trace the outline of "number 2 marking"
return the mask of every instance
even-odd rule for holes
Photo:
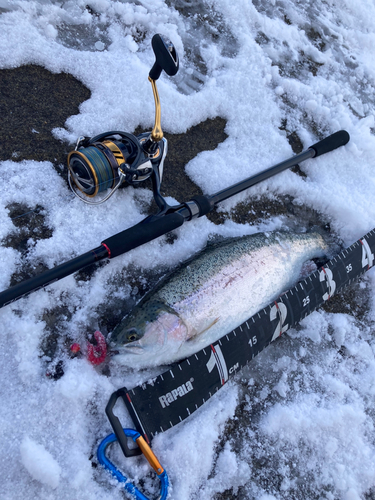
[[[273,341],[283,333],[289,328],[289,324],[284,324],[286,320],[287,316],[287,307],[282,302],[276,303],[275,301],[275,305],[271,308],[270,315],[270,320],[272,321],[279,317],[279,321],[272,337],[271,342]]]

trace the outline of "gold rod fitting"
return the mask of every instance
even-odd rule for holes
[[[148,77],[148,79],[151,83],[155,102],[155,121],[153,129],[151,133],[151,139],[155,142],[160,142],[163,138],[163,132],[161,126],[161,112],[160,101],[158,91],[156,85],[156,81]]]

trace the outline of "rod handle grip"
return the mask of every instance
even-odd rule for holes
[[[348,132],[344,130],[341,130],[331,135],[311,146],[309,149],[314,149],[315,153],[314,159],[316,157],[334,150],[341,146],[342,146],[348,143],[350,139],[350,136]]]
[[[112,258],[120,255],[142,245],[179,227],[184,223],[184,217],[178,213],[172,213],[147,222],[142,222],[111,237],[108,238],[101,243],[108,251],[109,257]]]

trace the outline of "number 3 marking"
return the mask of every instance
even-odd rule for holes
[[[320,282],[326,281],[325,282],[327,283],[328,291],[322,297],[324,301],[325,301],[329,300],[334,293],[336,289],[336,283],[333,278],[333,274],[331,270],[329,268],[325,269],[324,270],[323,266],[319,274],[319,278]]]

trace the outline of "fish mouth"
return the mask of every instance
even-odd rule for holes
[[[139,344],[135,342],[133,342],[112,350],[110,351],[110,355],[113,356],[128,354],[135,354],[139,355],[144,353],[145,350],[144,347]]]

